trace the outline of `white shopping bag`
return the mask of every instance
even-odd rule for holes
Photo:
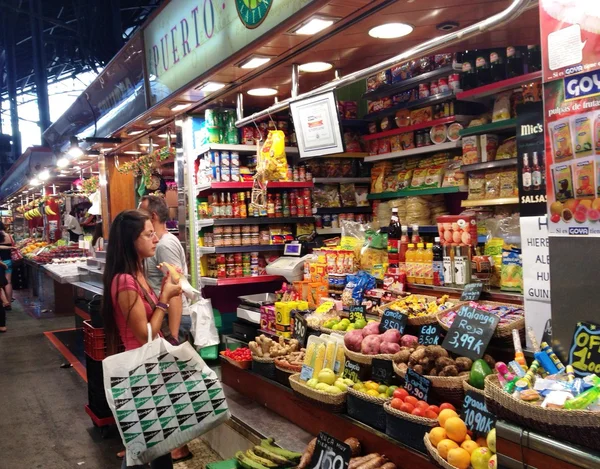
[[[219,335],[215,324],[211,301],[210,299],[201,298],[199,301],[189,306],[192,324],[191,332],[193,337],[194,345],[197,349],[219,344]]]
[[[214,371],[209,368],[188,341],[175,347],[161,337],[151,341],[151,328],[148,324],[148,343],[137,349],[110,356],[103,360],[104,386],[107,400],[113,414],[126,449],[127,466],[145,464],[179,447],[229,419],[230,414],[221,384]]]

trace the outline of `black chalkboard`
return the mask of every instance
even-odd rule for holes
[[[365,306],[363,305],[352,305],[354,306],[350,306],[349,315],[349,319],[351,323],[354,323],[360,319],[365,320],[366,320],[365,313]]]
[[[351,449],[349,445],[334,438],[325,432],[321,432],[317,438],[314,452],[307,469],[347,469],[352,455]]]
[[[426,345],[439,345],[442,341],[441,337],[443,330],[440,325],[436,324],[428,324],[420,327],[419,332],[418,340],[419,344]]]
[[[465,356],[473,360],[481,358],[484,354],[499,321],[499,317],[491,313],[464,305],[458,309],[457,314],[442,344],[445,349],[460,356]]]
[[[380,384],[390,385],[394,376],[393,364],[391,360],[386,360],[377,358],[373,358],[372,363],[372,380]]]
[[[345,379],[350,379],[356,383],[356,382],[360,380],[361,372],[361,364],[348,359],[346,359],[343,373],[342,377]]]
[[[294,313],[294,326],[292,334],[294,338],[298,340],[302,347],[305,347],[308,335],[308,327],[307,322],[303,315],[300,312],[296,311]]]
[[[461,416],[468,429],[479,435],[486,435],[491,429],[495,427],[496,420],[496,416],[489,411],[485,403],[485,397],[478,393],[471,391],[467,391],[463,404]]]
[[[404,314],[390,309],[386,309],[383,314],[381,318],[379,327],[380,333],[382,333],[390,329],[397,329],[402,335],[406,327],[408,317]]]
[[[429,390],[431,385],[431,381],[423,376],[409,367],[405,376],[405,382],[404,387],[409,394],[419,399],[427,402]]]
[[[573,366],[575,374],[581,378],[592,373],[600,374],[600,326],[592,323],[582,322],[578,322],[573,335],[573,341],[569,353],[569,363]]]
[[[475,283],[472,283],[465,285],[460,300],[463,301],[475,301],[479,299],[481,295],[483,288],[483,284],[479,282]]]

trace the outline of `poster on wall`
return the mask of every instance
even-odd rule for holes
[[[561,79],[570,75],[600,69],[600,25],[599,6],[597,0],[539,0],[539,4],[543,59],[543,77],[545,82]]]
[[[600,70],[571,76],[544,84],[544,103],[546,139],[546,163],[547,199],[550,236],[600,236]]]

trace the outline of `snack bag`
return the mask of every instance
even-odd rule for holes
[[[523,274],[521,253],[521,249],[512,246],[506,245],[503,248],[502,256],[501,279],[501,290],[506,291],[511,291],[522,292],[523,284]]]
[[[265,179],[269,181],[283,181],[287,180],[287,161],[285,151],[285,135],[283,131],[279,130],[275,130],[273,131],[269,131],[267,138],[261,150],[262,163],[265,174]]]

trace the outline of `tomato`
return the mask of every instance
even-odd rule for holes
[[[427,409],[425,412],[424,417],[432,419],[437,420],[438,416],[437,413],[436,413],[430,409]]]
[[[424,411],[428,409],[429,408],[429,404],[427,402],[423,401],[419,400],[421,401],[418,401],[415,407],[418,408],[423,409]]]
[[[414,408],[411,414],[416,416],[423,417],[425,416],[425,412],[423,409],[419,408]]]
[[[397,398],[393,398],[390,404],[392,408],[399,410],[404,403],[402,400],[402,399]]]
[[[437,415],[441,411],[439,407],[434,405],[431,406],[430,405],[428,410],[430,410],[436,413]]]
[[[410,413],[414,410],[414,406],[405,402],[404,402],[398,410],[408,413]]]
[[[403,388],[399,388],[394,391],[393,396],[394,398],[398,398],[403,400],[409,395],[407,391]]]
[[[415,408],[418,402],[418,399],[413,396],[407,396],[404,400],[405,402],[411,404]]]
[[[444,403],[439,406],[440,412],[445,409],[450,409],[456,411],[456,409],[452,404],[448,403]]]

